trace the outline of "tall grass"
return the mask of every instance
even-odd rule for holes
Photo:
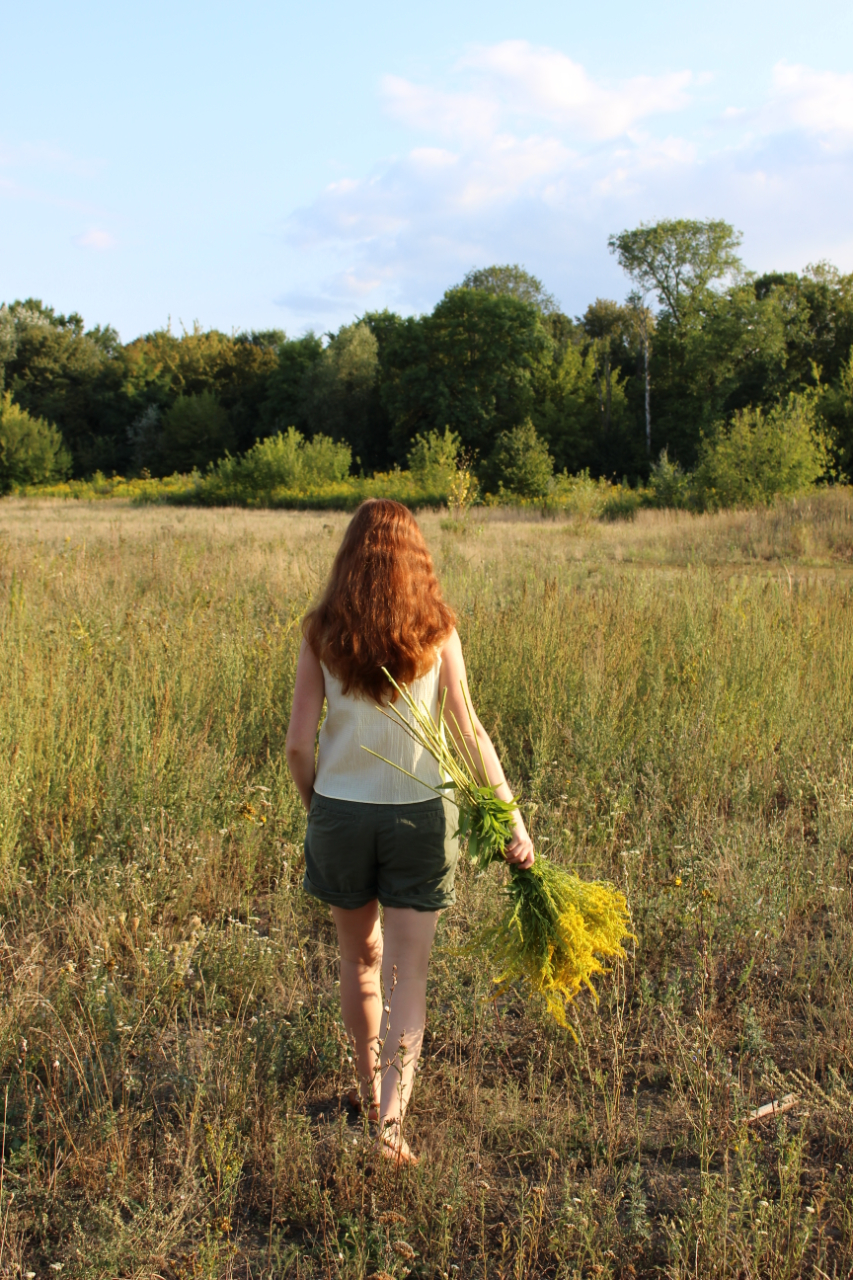
[[[638,938],[635,954],[575,1014],[579,1045],[511,991],[496,1003],[465,940],[498,907],[493,886],[463,867],[458,906],[442,919],[434,960],[426,1050],[411,1115],[422,1164],[401,1174],[375,1162],[362,1124],[341,1103],[354,1071],[338,1015],[334,939],[325,910],[300,892],[303,818],[282,754],[301,613],[324,576],[346,521],[342,515],[95,507],[17,500],[0,503],[0,745],[0,1064],[5,1160],[0,1191],[0,1272],[102,1277],[345,1276],[843,1276],[853,1267],[853,764],[853,602],[847,570],[853,545],[853,506],[838,494],[760,514],[694,517],[642,512],[630,527],[482,516],[460,534],[429,515],[423,521],[448,596],[457,607],[476,703],[525,799],[539,847],[585,876],[615,879],[628,895]],[[750,1120],[752,1108],[793,1092],[798,1105],[779,1119]]]

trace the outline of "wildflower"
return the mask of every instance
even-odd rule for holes
[[[548,1012],[574,1035],[566,1016],[566,1008],[584,986],[597,998],[591,978],[606,971],[602,960],[624,957],[623,939],[632,936],[626,897],[610,883],[585,881],[541,855],[528,870],[512,866],[506,887],[507,907],[497,923],[481,930],[476,942],[490,951],[497,973],[495,980],[498,993],[516,980],[524,980],[544,998]],[[516,802],[499,800],[493,786],[480,784],[471,763],[445,734],[442,704],[437,721],[385,672],[412,716],[407,720],[394,704],[381,712],[396,720],[437,762],[446,781],[442,793],[454,787],[459,815],[458,835],[467,836],[469,853],[482,871],[501,859],[511,838]],[[482,775],[486,776],[485,764],[481,759]]]

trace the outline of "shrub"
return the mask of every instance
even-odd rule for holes
[[[698,465],[694,474],[697,504],[706,509],[768,505],[778,496],[793,496],[809,489],[828,470],[830,459],[827,442],[817,426],[816,408],[812,397],[793,394],[769,411],[750,407],[737,412],[728,426],[720,425],[711,437],[704,438]]]
[[[352,461],[352,451],[350,445],[344,441],[336,441],[325,435],[315,435],[313,439],[305,442],[302,448],[302,483],[308,488],[314,486],[342,481],[349,475]]]
[[[666,447],[661,453],[657,462],[651,465],[649,478],[650,500],[653,506],[664,508],[686,508],[692,505],[694,495],[693,490],[692,476],[684,472],[679,463],[670,461]]]
[[[0,493],[7,493],[20,486],[42,484],[64,479],[70,472],[71,460],[60,433],[54,425],[41,418],[32,416],[12,400],[11,393],[5,392],[0,399]]]
[[[592,479],[589,470],[585,469],[575,474],[569,474],[565,471],[554,477],[548,496],[548,505],[549,509],[577,516],[583,519],[593,519],[601,516],[610,495],[611,485],[604,479]]]
[[[545,443],[537,434],[529,418],[509,431],[501,432],[487,467],[487,482],[496,487],[498,492],[504,491],[519,497],[540,498],[546,495],[552,482],[554,463]]]
[[[241,457],[235,458],[228,456],[220,461],[203,483],[208,496],[221,500],[264,500],[277,490],[306,491],[344,481],[349,473],[352,456],[350,445],[319,434],[309,441],[291,425],[287,430],[258,441]]]
[[[160,440],[160,461],[163,472],[188,472],[194,469],[204,469],[208,463],[224,454],[232,443],[232,435],[228,413],[218,402],[212,392],[204,391],[199,394],[179,396],[163,416]]]
[[[448,494],[456,481],[457,463],[461,441],[458,435],[446,426],[443,435],[432,429],[426,436],[417,435],[407,457],[409,468],[417,485],[425,491],[440,494]]]

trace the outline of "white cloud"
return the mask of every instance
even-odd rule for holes
[[[359,299],[365,297],[376,290],[383,282],[383,278],[388,274],[382,272],[369,275],[362,274],[356,269],[352,268],[344,272],[331,282],[332,291]]]
[[[584,68],[557,50],[532,46],[525,41],[513,40],[475,50],[457,63],[457,71],[473,73],[477,86],[473,91],[448,92],[388,75],[382,81],[383,96],[388,113],[414,129],[467,138],[485,138],[493,134],[507,113],[544,119],[575,131],[581,136],[598,140],[618,137],[644,118],[681,109],[690,102],[686,91],[692,80],[690,71],[636,77],[613,86],[594,80]]]
[[[773,96],[764,116],[764,125],[769,129],[788,127],[802,130],[810,134],[822,136],[827,142],[853,142],[853,75],[813,70],[807,67],[780,62],[773,69]]]
[[[464,59],[461,65],[483,72],[493,87],[516,111],[543,117],[597,139],[613,138],[625,132],[641,119],[657,114],[679,110],[688,104],[687,88],[693,78],[688,70],[655,77],[641,76],[626,81],[614,87],[595,81],[582,66],[557,50],[532,46],[523,40],[504,42],[478,50]]]
[[[100,228],[93,228],[75,237],[75,243],[81,247],[94,249],[100,251],[106,251],[116,246],[116,240],[110,233]]]
[[[415,85],[399,77],[388,75],[382,80],[382,91],[387,111],[403,123],[418,130],[458,136],[484,137],[489,135],[497,126],[500,113],[500,104],[492,98],[477,93],[446,93],[427,86]]]
[[[745,232],[745,260],[756,269],[800,267],[809,260],[829,256],[845,269],[853,267],[848,211],[853,200],[853,169],[843,151],[853,139],[853,78],[781,63],[768,72],[764,106],[749,111],[724,113],[720,102],[706,108],[703,119],[687,96],[692,74],[686,71],[606,85],[561,52],[512,41],[473,51],[451,72],[450,89],[416,86],[389,76],[382,85],[384,105],[416,135],[408,151],[377,166],[370,175],[333,184],[288,220],[288,239],[302,250],[307,278],[327,277],[322,293],[331,308],[368,295],[372,306],[392,305],[404,311],[426,309],[471,266],[516,260],[540,275],[571,312],[604,289],[620,297],[627,287],[606,247],[607,235],[646,220],[676,216],[726,218]],[[294,291],[281,301],[301,315]],[[340,258],[338,272],[328,275],[329,258]]]

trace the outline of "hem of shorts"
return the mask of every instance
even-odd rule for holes
[[[347,803],[365,804],[386,807],[406,806],[423,803],[427,800],[436,798],[440,799],[445,798],[445,793],[433,789],[429,784],[423,784],[423,790],[431,794],[422,796],[417,799],[405,800],[378,800],[361,797],[354,797],[336,796],[320,791],[314,786],[314,793],[322,799],[332,799]]]
[[[376,892],[368,892],[365,896],[354,894],[338,894],[319,888],[305,876],[303,880],[303,890],[310,896],[343,909],[357,909],[373,901],[378,901],[384,907],[413,909],[420,912],[442,911],[456,904],[455,893],[438,900],[428,900],[409,901]]]
[[[306,876],[303,880],[303,889],[307,894],[327,903],[345,909],[357,909],[369,903],[378,899],[378,893],[368,891],[366,895],[352,894],[337,894],[317,887]]]
[[[440,901],[405,901],[380,894],[377,899],[383,907],[414,909],[420,912],[431,912],[444,910],[454,905],[456,901],[455,895]]]

